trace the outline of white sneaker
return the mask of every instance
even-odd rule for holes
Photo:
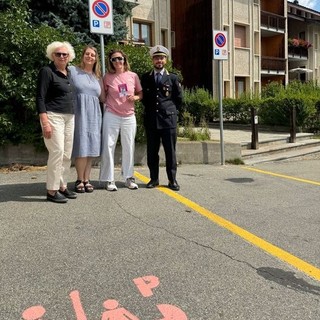
[[[135,180],[132,176],[131,178],[127,178],[125,184],[125,186],[129,188],[130,189],[138,189],[138,185],[135,182]]]
[[[105,189],[109,191],[116,191],[118,190],[117,186],[116,186],[114,181],[107,181]]]

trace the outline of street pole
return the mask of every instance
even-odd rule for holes
[[[100,34],[100,42],[101,58],[101,64],[102,72],[102,76],[104,76],[105,72],[106,68],[105,70],[105,59],[104,42],[104,38],[103,34]]]
[[[218,82],[219,100],[219,104],[220,124],[220,140],[221,160],[221,165],[225,165],[224,145],[223,128],[223,107],[222,103],[223,99],[222,90],[222,60],[218,60]]]

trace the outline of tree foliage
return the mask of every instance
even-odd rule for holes
[[[66,27],[62,27],[58,30],[44,25],[40,25],[36,27],[30,22],[31,14],[28,8],[28,0],[11,0],[10,3],[0,2],[1,9],[0,16],[0,39],[1,45],[5,50],[0,50],[0,145],[9,142],[18,143],[35,142],[41,135],[36,133],[39,131],[39,127],[35,125],[36,114],[35,107],[35,89],[37,73],[41,66],[48,63],[44,53],[45,48],[51,41],[64,39],[73,43],[78,43],[72,31]]]
[[[41,134],[35,106],[35,92],[36,80],[39,69],[49,61],[45,56],[45,48],[51,41],[69,41],[74,47],[80,57],[80,51],[85,44],[94,43],[97,39],[89,33],[88,0],[51,0],[47,1],[13,0],[0,0],[0,38],[2,50],[0,52],[0,145],[7,143],[30,143],[42,145]],[[123,0],[113,0],[115,33],[110,39],[122,39],[126,33],[125,19],[130,13],[130,5]]]
[[[31,22],[37,24],[42,24],[44,23],[54,28],[59,28],[65,25],[70,26],[74,31],[76,35],[82,42],[89,43],[93,43],[97,44],[99,41],[99,36],[95,34],[90,34],[89,17],[89,0],[54,0],[46,1],[38,0],[29,2],[29,8],[31,11]],[[123,39],[126,37],[128,30],[126,26],[126,18],[131,15],[131,4],[123,0],[113,0],[114,35],[105,36],[107,41],[115,41]]]

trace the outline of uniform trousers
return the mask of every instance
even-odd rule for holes
[[[159,155],[160,143],[162,142],[165,154],[166,164],[166,170],[167,176],[169,181],[174,182],[176,179],[177,164],[176,155],[176,151],[177,129],[175,128],[158,129],[154,129],[146,128],[147,144],[147,163],[149,168],[151,180],[159,180]]]
[[[122,174],[125,179],[133,177],[134,171],[134,156],[135,146],[136,124],[136,118],[134,114],[132,115],[123,117],[107,111],[103,115],[102,136],[102,147],[101,158],[100,177],[100,181],[114,181],[114,158],[115,150],[119,134],[120,134],[120,138],[122,150]]]
[[[52,135],[50,139],[43,138],[49,154],[47,164],[47,180],[46,184],[47,190],[57,190],[61,187],[63,188],[67,186],[67,183],[64,177],[70,168],[71,164],[71,156],[73,144],[74,130],[74,114],[66,114],[50,112],[47,112],[48,121],[52,129]]]

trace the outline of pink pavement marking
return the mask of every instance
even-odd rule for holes
[[[33,306],[25,310],[22,314],[22,316],[23,320],[41,320],[46,311],[42,306],[38,305],[39,306]]]
[[[151,276],[146,276],[134,279],[133,280],[143,297],[149,297],[153,295],[153,293],[152,289],[156,288],[159,284],[160,283],[158,277],[150,275]]]
[[[164,318],[158,320],[186,320],[188,319],[185,313],[179,308],[175,306],[167,304],[160,304],[162,305],[157,305],[157,307],[161,313],[164,317]]]
[[[76,319],[79,320],[87,320],[87,318],[84,311],[80,300],[80,296],[79,291],[75,290],[76,291],[72,291],[69,295],[71,299],[76,316]]]
[[[104,301],[103,305],[106,310],[102,314],[101,320],[138,320],[140,319],[123,307],[119,307],[119,302],[114,299],[109,299]],[[159,286],[160,282],[157,276],[150,275],[132,279],[143,297],[149,297],[153,296],[153,289]],[[160,304],[156,306],[164,318],[155,320],[188,320],[186,314],[179,308],[173,305],[167,304]],[[87,320],[87,317],[85,313],[80,299],[80,295],[79,291],[75,290],[69,294],[76,317],[76,320]],[[40,305],[27,308],[22,314],[22,320],[44,320],[42,318],[46,312],[45,308]]]
[[[123,307],[118,308],[119,306],[118,300],[110,299],[104,302],[103,305],[107,310],[108,311],[103,312],[101,320],[139,320],[139,318],[134,315]]]

